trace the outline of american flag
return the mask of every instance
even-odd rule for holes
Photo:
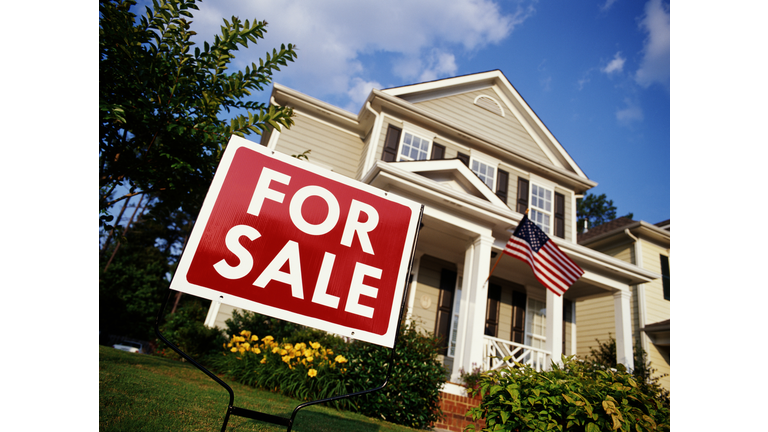
[[[503,252],[527,263],[532,269],[537,279],[546,287],[558,296],[562,294],[585,272],[576,264],[564,253],[558,247],[536,224],[529,220],[526,214],[507,243]]]

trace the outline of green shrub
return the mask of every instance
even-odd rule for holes
[[[670,392],[659,383],[660,379],[666,375],[654,375],[657,371],[652,366],[647,357],[647,354],[639,343],[634,347],[633,354],[634,369],[632,371],[632,375],[642,391],[654,395],[658,398],[668,407],[670,406]],[[616,341],[609,332],[609,339],[603,342],[596,339],[597,347],[590,347],[590,353],[587,357],[587,360],[604,366],[608,368],[617,368]]]
[[[340,338],[332,335],[320,330],[248,311],[233,310],[232,317],[226,320],[227,332],[229,336],[239,335],[243,331],[248,331],[255,335],[266,336],[272,336],[274,340],[279,342],[298,343],[310,341],[315,341],[327,347],[336,348],[346,343]]]
[[[212,358],[212,368],[242,383],[276,392],[303,400],[316,400],[373,389],[384,383],[391,351],[386,348],[358,341],[347,343],[342,339],[328,334],[317,335],[317,339],[298,339],[304,335],[315,335],[316,330],[295,327],[296,332],[278,343],[276,337],[243,330],[233,335],[229,342],[224,344],[224,352]],[[331,406],[361,413],[365,415],[416,428],[426,428],[442,416],[439,408],[440,390],[445,378],[445,370],[437,358],[437,347],[435,338],[417,331],[415,325],[402,325],[400,332],[393,369],[387,387],[377,392],[331,402]],[[287,334],[282,326],[294,328],[292,323],[266,321],[256,314],[242,313],[227,323],[231,331],[249,323],[274,330],[276,334]]]
[[[666,431],[670,429],[670,408],[653,395],[643,391],[629,372],[621,365],[614,369],[576,359],[563,357],[563,367],[553,364],[552,371],[538,372],[526,365],[485,372],[482,376],[479,388],[469,393],[482,395],[482,404],[468,412],[475,421],[483,417],[487,423],[484,431],[568,431],[593,432],[621,430],[625,432]],[[467,429],[475,430],[471,424]]]
[[[226,340],[221,329],[205,327],[204,322],[208,310],[198,300],[181,306],[175,313],[167,314],[165,320],[160,327],[161,334],[185,353],[197,361],[202,361],[205,356],[217,353],[222,345]],[[157,346],[156,355],[178,360],[182,358],[164,342],[158,338],[156,342]]]
[[[228,343],[224,344],[224,352],[210,360],[213,368],[244,384],[276,392],[305,401],[322,399],[347,393],[344,386],[344,376],[347,372],[347,359],[317,342],[311,341],[295,343],[283,342],[277,343],[271,335],[260,337],[244,329],[237,335],[233,335]],[[346,407],[345,400],[332,404],[338,408]]]
[[[472,365],[473,367],[471,371],[465,371],[463,367],[460,368],[459,373],[460,380],[464,383],[465,387],[474,389],[478,387],[479,383],[481,377],[483,372],[483,368],[473,363]]]
[[[437,359],[438,347],[438,340],[431,335],[420,332],[414,323],[401,325],[394,364],[388,385],[380,391],[353,398],[352,403],[355,410],[367,416],[381,418],[387,421],[419,429],[425,429],[443,416],[440,407],[440,390],[445,381],[446,371],[441,362]],[[386,374],[391,350],[365,343],[354,342],[349,346],[348,357],[350,361],[349,374],[346,378],[348,390],[355,392],[377,387],[383,383]]]

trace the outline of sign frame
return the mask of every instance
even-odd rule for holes
[[[407,285],[424,205],[293,157],[286,155],[240,137],[232,136],[222,157],[191,234],[180,259],[179,264],[170,285],[170,289],[186,293],[250,311],[394,349],[401,314],[407,292]],[[211,239],[210,233],[206,234],[209,225],[213,226],[212,217],[214,211],[221,212],[221,206],[228,206],[231,201],[219,200],[224,188],[232,184],[233,180],[227,180],[236,157],[253,152],[266,161],[264,166],[253,170],[254,180],[264,174],[266,164],[276,161],[305,176],[304,180],[312,178],[332,183],[334,188],[363,196],[380,203],[386,202],[403,209],[403,215],[397,215],[399,223],[408,228],[403,232],[394,234],[402,243],[402,251],[397,251],[399,256],[387,258],[396,261],[394,283],[386,287],[393,290],[389,313],[382,318],[381,314],[371,319],[376,319],[379,327],[386,327],[384,332],[369,331],[357,326],[330,321],[298,311],[285,309],[279,305],[264,303],[233,294],[218,287],[202,284],[192,276],[200,269],[194,258],[199,250],[208,246],[205,238]],[[252,195],[241,195],[243,200],[250,200]],[[271,258],[253,257],[254,260]],[[224,239],[219,237],[217,241],[224,243]],[[286,205],[290,198],[285,195]],[[283,221],[288,225],[292,221]]]

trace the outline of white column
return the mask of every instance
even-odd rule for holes
[[[631,322],[631,301],[631,291],[628,289],[617,292],[613,294],[614,300],[617,359],[617,363],[623,364],[629,369],[634,369],[632,345]]]
[[[412,319],[414,305],[415,303],[417,283],[418,283],[418,276],[420,264],[420,259],[424,252],[416,252],[413,260],[411,273],[413,276],[408,288],[409,288],[407,303],[406,308],[406,323],[410,323]]]
[[[561,355],[562,357],[563,329],[563,298],[547,288],[546,293],[546,350],[550,352],[552,361],[562,366]]]
[[[486,280],[490,269],[492,237],[481,235],[465,250],[465,258],[461,305],[460,309],[457,347],[452,374],[452,381],[457,382],[461,367],[466,371],[471,370],[473,363],[478,366],[483,365],[483,341],[487,296],[487,287]]]

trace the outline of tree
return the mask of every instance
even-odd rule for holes
[[[293,44],[282,45],[243,71],[229,72],[227,67],[235,57],[235,51],[264,37],[267,23],[263,21],[245,22],[234,16],[221,27],[221,34],[215,36],[212,44],[205,42],[201,50],[190,38],[196,33],[190,29],[191,9],[197,9],[196,0],[153,0],[153,8],[146,7],[146,14],[137,21],[131,10],[136,0],[100,0],[100,81],[99,94],[100,138],[100,213],[102,222],[112,221],[108,208],[121,201],[140,194],[147,194],[173,208],[180,208],[191,214],[197,214],[227,141],[232,134],[242,136],[272,128],[290,127],[293,123],[291,109],[245,100],[253,90],[263,90],[271,81],[272,74],[297,56]],[[229,122],[219,116],[234,110],[238,112]]]
[[[616,219],[616,209],[612,200],[608,199],[604,193],[599,195],[588,193],[584,198],[577,200],[577,232],[581,234],[584,230],[585,221],[588,222],[588,228],[592,228],[615,219]],[[623,217],[633,218],[633,213],[629,213]]]

